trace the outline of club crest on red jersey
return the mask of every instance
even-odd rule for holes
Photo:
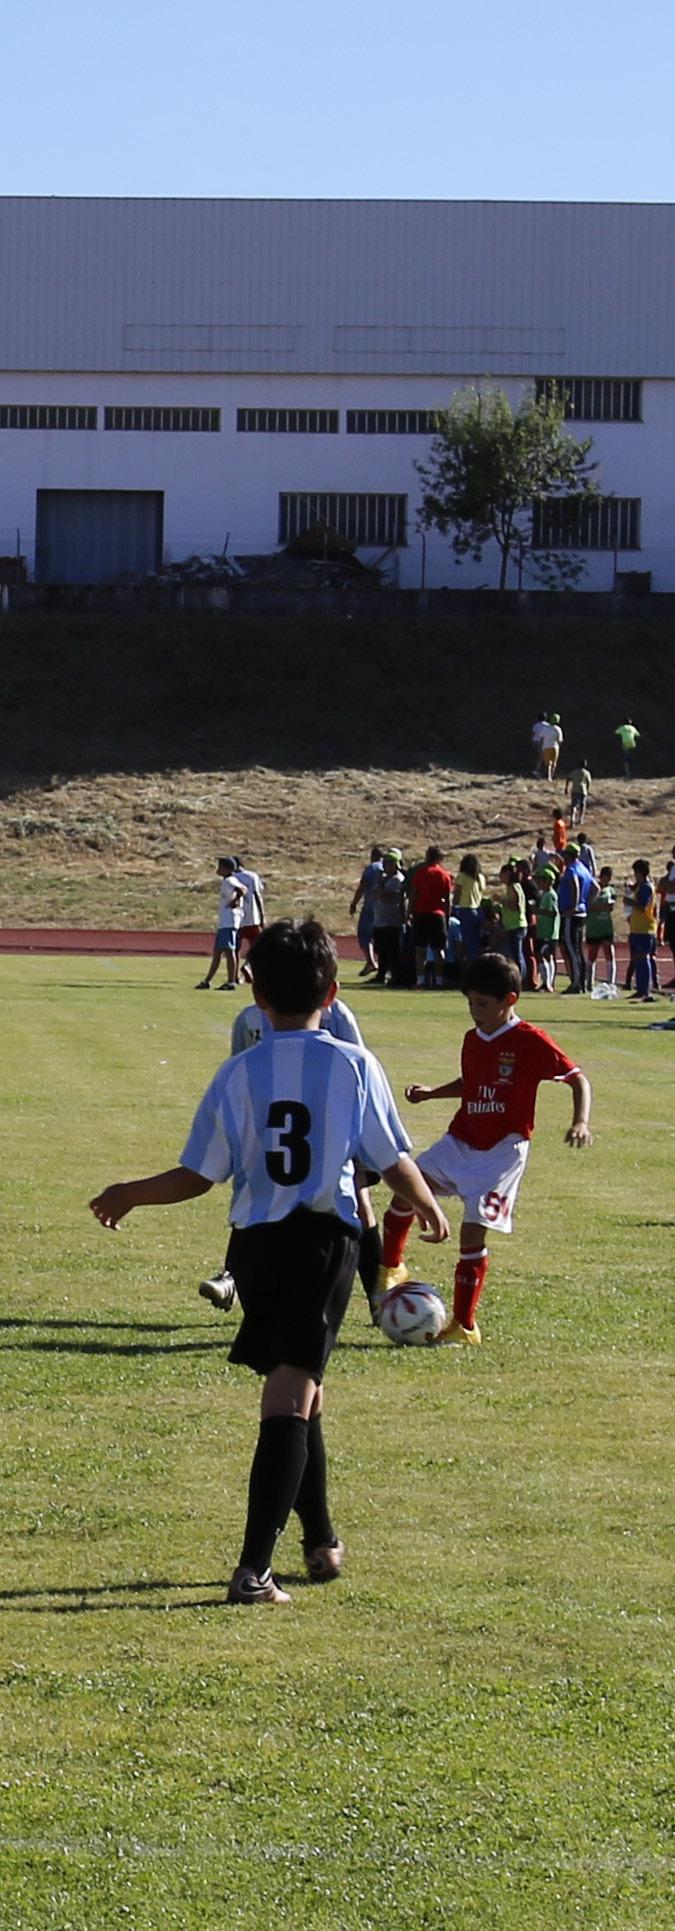
[[[513,1080],[515,1068],[515,1053],[504,1053],[499,1057],[498,1064],[498,1078],[500,1083],[507,1083]]]

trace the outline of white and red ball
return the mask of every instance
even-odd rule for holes
[[[398,1345],[413,1346],[426,1345],[435,1341],[448,1320],[447,1312],[439,1291],[429,1284],[417,1281],[408,1281],[389,1290],[380,1304],[379,1324],[382,1331],[389,1340]]]

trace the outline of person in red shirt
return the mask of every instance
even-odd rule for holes
[[[512,1231],[514,1207],[529,1152],[529,1142],[534,1128],[537,1091],[542,1080],[568,1083],[573,1096],[573,1118],[565,1139],[573,1147],[591,1145],[589,1121],[591,1094],[588,1080],[566,1053],[540,1028],[520,1020],[515,1010],[521,987],[520,973],[514,962],[491,952],[476,959],[467,969],[463,984],[474,1025],[463,1041],[460,1077],[433,1088],[413,1083],[405,1092],[411,1104],[453,1096],[461,1102],[444,1136],[418,1157],[418,1164],[432,1190],[441,1195],[459,1195],[465,1208],[456,1270],[452,1319],[438,1337],[438,1343],[480,1345],[481,1335],[474,1317],[489,1265],[485,1229],[492,1227],[506,1235]],[[379,1280],[380,1294],[411,1277],[402,1256],[414,1217],[402,1198],[394,1196],[383,1219],[383,1263]]]
[[[559,807],[553,813],[553,840],[555,852],[560,855],[566,848],[568,841],[566,822]]]
[[[412,917],[412,932],[415,954],[417,987],[425,986],[425,964],[428,948],[432,948],[434,976],[439,969],[447,939],[447,922],[454,878],[442,865],[443,854],[438,846],[432,844],[427,850],[424,863],[415,869],[410,882],[410,906]]]

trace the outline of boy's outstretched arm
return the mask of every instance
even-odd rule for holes
[[[577,1071],[568,1081],[573,1097],[573,1118],[572,1123],[565,1136],[566,1142],[573,1146],[592,1145],[592,1135],[589,1128],[589,1121],[591,1105],[591,1088],[589,1082],[583,1073]]]
[[[117,1230],[120,1221],[135,1207],[176,1204],[195,1198],[209,1190],[213,1183],[186,1167],[178,1166],[159,1174],[130,1182],[113,1184],[92,1199],[89,1205],[95,1216],[104,1227]]]
[[[463,1088],[462,1078],[460,1077],[436,1087],[432,1087],[414,1083],[405,1088],[405,1097],[412,1105],[435,1099],[461,1097]]]
[[[393,1194],[404,1201],[416,1214],[424,1230],[422,1238],[434,1243],[440,1243],[449,1237],[449,1225],[439,1203],[416,1164],[408,1155],[404,1154],[390,1167],[383,1170],[383,1177]]]

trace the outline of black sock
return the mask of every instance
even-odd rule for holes
[[[326,1456],[322,1430],[321,1415],[317,1414],[311,1418],[307,1426],[307,1459],[305,1469],[293,1505],[300,1519],[303,1532],[303,1543],[308,1550],[327,1545],[334,1545],[336,1540],[328,1509],[326,1490]]]
[[[261,1422],[258,1440],[250,1472],[248,1512],[244,1541],[240,1560],[241,1566],[250,1566],[260,1578],[269,1567],[275,1543],[286,1524],[302,1479],[307,1458],[308,1421],[296,1416],[275,1416]]]
[[[382,1263],[382,1240],[379,1228],[377,1225],[364,1229],[361,1234],[359,1248],[358,1271],[372,1311],[376,1292],[378,1271]]]

